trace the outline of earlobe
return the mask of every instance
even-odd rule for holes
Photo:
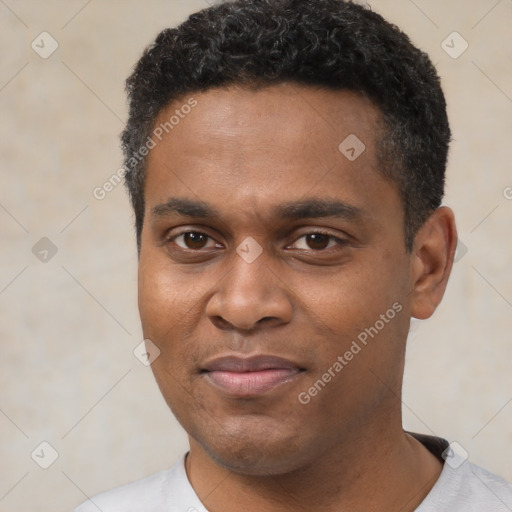
[[[447,207],[440,207],[431,215],[417,233],[412,251],[411,268],[411,282],[413,287],[411,297],[411,315],[416,318],[421,319],[429,318],[434,312],[443,297],[452,267],[457,243],[457,235],[453,211]]]

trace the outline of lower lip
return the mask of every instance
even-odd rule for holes
[[[301,373],[298,369],[285,368],[283,369],[271,369],[259,371],[247,372],[212,371],[205,374],[206,378],[212,383],[226,392],[233,395],[242,396],[249,396],[262,394],[280,385],[292,380]]]

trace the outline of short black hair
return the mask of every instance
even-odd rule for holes
[[[122,137],[126,183],[135,215],[135,225],[139,252],[145,205],[144,190],[146,160],[140,153],[152,134],[157,116],[171,102],[192,93],[219,87],[238,85],[261,87],[285,82],[356,92],[370,99],[381,110],[384,129],[378,140],[378,156],[381,172],[398,185],[404,211],[404,237],[406,250],[411,250],[415,234],[432,212],[440,206],[444,192],[444,181],[450,136],[445,100],[438,75],[428,56],[413,45],[407,35],[366,6],[343,0],[228,0],[193,14],[178,27],[163,30],[145,51],[126,83],[129,101],[129,118]]]

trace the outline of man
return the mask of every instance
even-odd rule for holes
[[[411,318],[430,318],[442,298],[452,266],[457,240],[453,212],[441,204],[450,131],[438,77],[428,57],[413,46],[404,34],[365,7],[340,0],[240,0],[217,5],[195,14],[178,28],[164,30],[142,57],[128,83],[130,115],[123,137],[127,184],[135,213],[139,261],[139,306],[143,330],[157,383],[170,408],[190,437],[190,452],[172,469],[90,499],[76,511],[130,512],[141,511],[390,511],[512,511],[512,486],[463,459],[442,439],[403,432],[401,417],[401,390],[406,342]]]

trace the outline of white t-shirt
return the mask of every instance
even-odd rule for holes
[[[471,463],[455,453],[450,452],[450,456],[446,458],[440,477],[432,489],[415,512],[512,512],[512,485],[502,479]],[[146,478],[98,495],[80,506],[73,512],[208,512],[197,496],[187,477],[183,457],[172,469],[160,472]],[[429,438],[438,441],[438,447],[446,446],[440,438]],[[427,446],[432,451],[433,446]]]

